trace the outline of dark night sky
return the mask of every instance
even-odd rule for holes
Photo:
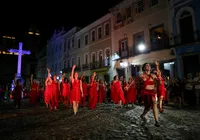
[[[54,29],[62,26],[63,24],[68,30],[74,26],[82,27],[86,26],[104,15],[108,13],[109,8],[110,8],[122,1],[123,0],[82,0],[78,1],[72,0],[72,2],[64,1],[60,1],[51,1],[55,3],[42,2],[34,4],[28,3],[30,4],[24,3],[21,4],[17,3],[12,3],[12,5],[4,4],[0,6],[4,7],[6,8],[0,10],[3,14],[1,22],[0,31],[1,34],[13,34],[19,36],[23,36],[29,28],[30,24],[36,24],[40,31],[44,42],[52,35]]]

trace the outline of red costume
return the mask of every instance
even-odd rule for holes
[[[58,107],[59,93],[58,82],[52,81],[52,90],[51,103],[52,107]]]
[[[31,105],[35,105],[37,101],[38,97],[38,84],[37,83],[33,83],[31,86],[31,88],[29,100],[29,104]]]
[[[135,103],[136,101],[136,95],[137,91],[135,86],[135,82],[133,82],[129,84],[129,88],[127,92],[126,101],[128,103]]]
[[[152,90],[146,90],[145,88],[150,85],[153,85],[154,87],[154,81],[149,80],[152,78],[148,77],[146,80],[145,82],[144,80],[144,87],[142,91],[143,93],[142,92],[144,101],[145,108],[149,108],[153,105],[152,98],[156,98],[156,93],[154,89]]]
[[[62,93],[63,101],[66,106],[68,105],[69,98],[70,88],[70,84],[68,83],[62,82]]]
[[[96,81],[92,81],[90,85],[89,97],[89,101],[88,106],[90,109],[95,109],[96,107],[97,102],[98,98],[97,83]]]
[[[161,84],[158,85],[158,89],[157,92],[158,94],[157,95],[159,99],[162,95],[165,100],[166,98],[166,93],[165,82],[163,78],[161,78]]]
[[[44,101],[47,105],[48,103],[49,105],[50,101],[52,94],[52,85],[51,84],[47,84],[46,87],[44,95]]]
[[[106,93],[105,88],[103,84],[100,84],[99,87],[99,98],[98,102],[101,103],[104,101],[105,101],[106,97]]]
[[[84,82],[82,84],[83,94],[83,98],[82,96],[80,104],[85,107],[87,98],[88,96],[88,84]]]
[[[124,93],[121,86],[121,82],[119,81],[113,82],[113,83],[112,87],[113,85],[112,90],[114,91],[112,91],[114,95],[113,94],[114,98],[113,99],[114,103],[118,104],[120,100],[125,104],[125,100]]]
[[[81,98],[80,81],[81,80],[75,80],[75,78],[72,84],[72,89],[70,99],[70,103],[74,102],[72,101],[79,102]]]
[[[23,90],[21,85],[16,85],[16,86],[13,93],[14,95],[14,104],[18,106],[20,108],[21,103],[21,99],[22,91]]]

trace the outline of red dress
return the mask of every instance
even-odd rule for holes
[[[62,96],[64,97],[68,97],[70,92],[70,84],[66,83],[62,83]]]
[[[20,109],[21,102],[22,90],[23,90],[21,85],[16,85],[15,89],[14,90],[14,103],[16,106],[17,104]]]
[[[52,105],[51,103],[52,107],[57,107],[58,106],[59,94],[58,82],[52,81],[52,92],[51,101]]]
[[[47,105],[48,103],[49,105],[50,101],[52,94],[52,85],[51,84],[47,84],[46,87],[44,95],[44,101]]]
[[[163,78],[161,78],[161,85],[158,85],[158,95],[157,93],[158,97],[159,99],[162,95],[163,96],[165,100],[166,95],[165,82]]]
[[[31,86],[30,96],[29,100],[29,104],[32,105],[36,104],[38,97],[38,84],[37,83],[33,83]]]
[[[135,82],[133,82],[133,83],[128,86],[130,86],[127,92],[126,101],[128,103],[135,103],[136,101],[136,95],[137,91],[135,86]]]
[[[120,100],[125,104],[125,100],[124,93],[121,86],[121,82],[119,81],[115,81],[117,82],[113,82],[113,86],[112,90],[114,91],[112,91],[114,95],[113,94],[114,98],[114,100],[113,98],[114,103],[118,104]]]
[[[83,106],[87,105],[86,104],[86,100],[88,95],[88,84],[84,82],[82,84],[83,94],[83,98],[82,96],[80,104]]]
[[[96,107],[97,102],[98,98],[97,83],[96,81],[92,81],[90,85],[89,97],[89,101],[88,106],[90,109],[95,109]]]
[[[151,78],[147,78],[145,82],[144,80],[144,86],[142,91],[143,93],[142,92],[143,96],[144,104],[146,108],[149,108],[153,105],[152,98],[156,98],[156,94],[155,89],[150,90],[146,90],[145,88],[150,85],[155,85],[153,80],[152,82],[150,79]]]
[[[106,93],[104,85],[100,84],[99,87],[99,98],[98,102],[101,103],[104,101],[105,101],[106,97]]]
[[[75,80],[75,78],[72,84],[72,90],[70,99],[71,103],[74,101],[79,102],[81,98],[80,82],[80,80]]]

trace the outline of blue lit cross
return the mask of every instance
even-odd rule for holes
[[[20,78],[21,78],[21,69],[22,59],[22,55],[25,54],[29,55],[32,53],[28,50],[22,50],[23,43],[21,42],[19,42],[19,50],[15,49],[10,49],[9,52],[14,53],[18,53],[18,60],[17,73],[17,77]]]

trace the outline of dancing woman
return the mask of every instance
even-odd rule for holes
[[[37,101],[38,97],[38,93],[39,89],[38,84],[37,84],[35,79],[33,79],[33,74],[31,74],[31,82],[30,80],[31,84],[31,88],[29,100],[29,104],[31,105],[35,105]]]
[[[158,83],[159,85],[161,80],[162,79],[160,79],[154,74],[149,73],[151,72],[151,67],[149,63],[145,63],[142,68],[143,72],[144,73],[139,76],[142,78],[143,82],[143,95],[144,103],[145,107],[143,112],[141,116],[140,116],[145,122],[146,120],[145,116],[151,108],[152,106],[155,122],[155,126],[157,127],[161,126],[160,125],[158,121],[158,114],[156,98],[156,93],[155,89]],[[158,62],[155,62],[156,66],[158,66]]]
[[[66,78],[65,77],[66,74],[64,73],[62,77],[62,87],[61,85],[62,89],[61,92],[62,90],[63,103],[64,103],[66,108],[68,108],[69,98],[70,89],[70,85],[68,79]]]
[[[82,81],[78,79],[78,73],[76,72],[74,72],[74,70],[76,67],[76,65],[73,65],[71,74],[72,90],[70,99],[73,104],[73,107],[74,115],[76,115],[78,111],[79,103],[81,99],[81,96],[83,96],[82,83]]]
[[[50,102],[50,101],[52,94],[52,80],[50,76],[50,70],[51,69],[47,68],[48,73],[48,77],[46,79],[45,84],[46,88],[44,94],[44,101],[46,105],[46,107],[52,109]]]

